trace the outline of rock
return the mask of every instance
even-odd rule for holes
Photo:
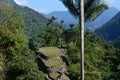
[[[63,75],[62,73],[60,78],[57,79],[60,80],[70,80],[68,76],[65,76],[67,75],[63,73]]]
[[[0,72],[4,71],[3,70],[3,69],[0,65]]]
[[[5,80],[5,76],[3,68],[0,66],[0,80]]]
[[[41,66],[41,69],[43,65],[45,69],[45,66],[48,70],[49,68],[49,72],[45,72],[45,77],[46,75],[45,79],[48,80],[70,80],[68,76],[67,77],[67,72],[68,74],[66,67],[67,69],[68,61],[65,55],[66,51],[67,50],[61,50],[60,48],[59,53],[59,55],[55,57],[50,58],[45,55],[43,52],[44,56],[48,57],[47,58],[47,60],[45,60],[42,56],[41,58],[40,56],[41,62],[42,60],[44,65],[40,64],[41,65],[38,65],[40,69]],[[36,51],[39,52],[41,51]],[[62,61],[62,65],[61,63]],[[42,71],[44,71],[43,69]]]

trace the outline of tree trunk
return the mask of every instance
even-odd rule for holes
[[[80,64],[81,68],[80,71],[81,69],[81,73],[80,77],[81,75],[81,80],[84,80],[84,0],[80,0],[80,13],[79,17],[80,31],[80,52],[81,58],[80,62],[81,66]]]

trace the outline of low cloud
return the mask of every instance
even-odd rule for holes
[[[46,9],[38,8],[32,8],[35,10],[40,13],[47,13],[47,10]]]
[[[45,9],[39,9],[39,12],[42,13],[46,13],[48,11]]]
[[[24,6],[27,4],[27,0],[13,0],[18,4]]]

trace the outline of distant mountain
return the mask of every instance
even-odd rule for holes
[[[93,31],[97,28],[101,27],[101,26],[107,22],[119,12],[119,10],[113,7],[110,8],[102,13],[98,18],[93,21],[85,23],[85,27]],[[49,14],[46,14],[45,17],[50,18],[53,16],[57,17],[59,19],[56,21],[64,20],[66,25],[72,23],[76,24],[77,22],[78,24],[78,19],[76,19],[67,11],[55,11]]]
[[[119,10],[113,7],[110,7],[109,9],[105,11],[97,18],[93,21],[91,22],[89,22],[85,24],[86,28],[87,28],[93,31],[98,28],[105,24],[106,23],[110,20],[113,18],[111,17],[114,17],[119,11]]]
[[[95,34],[96,32],[99,36],[105,40],[110,41],[111,40],[115,40],[119,38],[120,38],[120,11],[116,16],[111,19],[111,20],[101,27],[95,30]]]
[[[24,29],[25,33],[29,39],[31,39],[35,41],[36,41],[37,37],[38,33],[39,35],[39,30],[42,28],[46,27],[47,21],[47,19],[39,13],[37,12],[36,11],[24,6],[20,6],[15,3],[14,0],[0,0],[0,2],[5,2],[11,5],[23,19],[25,23]]]
[[[73,23],[74,24],[78,23],[78,19],[74,18],[69,12],[70,11],[55,11],[53,12],[49,13],[51,14],[45,14],[43,15],[47,18],[52,18],[50,17],[55,16],[57,18],[57,22],[61,21],[59,20],[64,20],[64,24],[68,25],[69,24]]]

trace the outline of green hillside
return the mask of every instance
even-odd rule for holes
[[[24,6],[20,6],[15,3],[14,0],[0,0],[1,2],[5,2],[11,5],[14,9],[21,17],[22,18],[23,18],[25,26],[24,24],[24,31],[28,38],[28,39],[32,39],[34,43],[35,42],[36,44],[38,32],[41,28],[45,28],[47,23],[47,19],[41,15],[41,14],[36,11]]]
[[[55,26],[53,21],[51,21],[53,27],[48,27],[46,26],[47,20],[42,15],[35,11],[27,7],[21,6],[16,5],[13,0],[0,0],[0,79],[3,80],[45,80],[45,78],[49,78],[47,80],[51,79],[52,80],[56,80],[60,77],[60,80],[71,80],[80,80],[80,48],[80,42],[79,29],[80,28],[75,25],[71,24],[73,25],[68,29],[63,31],[64,26],[62,22],[59,26]],[[113,45],[108,43],[101,39],[96,35],[88,30],[85,30],[85,80],[119,80],[120,78],[120,50],[115,48]],[[35,44],[40,45],[40,51],[38,52],[29,47],[35,47],[34,43]],[[42,56],[45,59],[41,59]],[[63,77],[66,77],[66,79],[63,79]],[[42,54],[40,52],[41,50]]]
[[[120,41],[120,13],[119,13],[114,17],[109,21],[109,22],[105,24],[100,28],[96,29],[95,32],[97,34],[103,39],[110,42],[116,46],[114,47],[120,48],[120,43],[119,45]]]
[[[100,28],[98,28],[95,32],[103,39],[109,41],[110,40],[114,40],[120,37],[120,13],[119,13],[108,22]]]
[[[109,80],[113,79],[114,80],[119,80],[119,75],[117,74],[119,74],[118,70],[119,71],[118,67],[119,65],[119,61],[118,63],[119,59],[119,52],[117,52],[117,50],[110,44],[106,42],[105,42],[102,40],[97,36],[94,33],[87,31],[85,33],[85,80]],[[79,67],[80,66],[79,63],[80,63],[79,46],[80,42],[79,44],[78,42],[76,47],[74,44],[75,41],[71,42],[73,43],[68,43],[67,50],[68,50],[67,53],[68,57],[70,61],[70,63],[68,67],[69,76],[71,79],[72,80],[80,80],[79,74],[80,76]]]
[[[34,60],[34,55],[32,51],[28,49],[28,40],[25,35],[23,31],[24,23],[24,21],[10,5],[6,3],[2,2],[0,2],[0,34],[0,79],[3,80],[44,80],[44,76],[42,72],[38,70],[38,67]]]
[[[35,40],[36,40],[38,33],[38,32],[41,28],[45,28],[47,23],[47,19],[45,18],[39,13],[27,7],[15,6],[15,10],[19,13],[17,14],[21,14],[20,15],[24,20],[25,24],[25,28],[24,26],[25,30],[25,34],[29,37],[28,38]]]

